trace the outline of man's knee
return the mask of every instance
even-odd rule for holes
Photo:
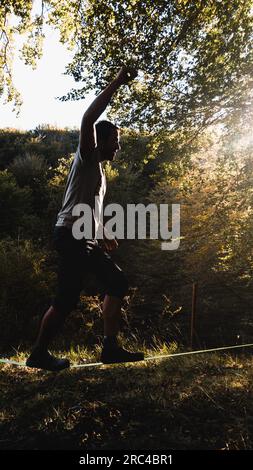
[[[54,306],[61,315],[62,317],[66,318],[77,306],[79,299],[79,295],[77,296],[78,295],[69,297],[61,296],[57,296],[54,300],[52,305]]]
[[[108,290],[108,295],[110,295],[121,298],[122,299],[127,295],[129,287],[129,283],[127,278],[123,272],[121,271],[119,271],[117,278],[112,286]]]
[[[126,296],[128,292],[129,287],[129,283],[127,277],[122,273],[121,279],[120,280],[119,287],[121,295],[122,298]]]

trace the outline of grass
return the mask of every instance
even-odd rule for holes
[[[253,437],[253,357],[237,351],[236,353],[212,353],[171,358],[159,361],[150,361],[138,363],[65,370],[59,374],[8,365],[0,365],[0,405],[0,449],[7,449],[132,449],[152,450],[165,449],[226,449],[230,450],[251,449]],[[99,347],[92,356],[87,349],[72,349],[67,353],[61,352],[73,362],[97,361],[99,357]],[[169,349],[163,344],[157,344],[155,350],[145,350],[146,356],[170,353],[176,351],[176,344]],[[17,353],[12,359],[23,361],[26,354]]]

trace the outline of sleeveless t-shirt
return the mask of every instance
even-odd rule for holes
[[[97,147],[94,150],[88,157],[81,158],[80,147],[78,146],[76,153],[69,172],[63,198],[61,209],[58,214],[56,224],[57,227],[62,226],[72,228],[73,224],[79,217],[72,214],[73,208],[78,204],[88,204],[92,212],[92,232],[95,239],[102,220],[103,201],[106,190],[106,178],[100,159],[100,153]]]

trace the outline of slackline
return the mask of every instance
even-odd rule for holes
[[[211,352],[222,351],[239,348],[253,347],[253,343],[249,344],[237,345],[230,346],[226,346],[218,348],[206,349],[202,350],[192,351],[177,353],[165,355],[158,355],[144,358],[144,361],[156,360],[161,359],[190,355],[197,354],[201,354]],[[106,365],[118,365],[124,363],[105,364],[101,362],[96,363],[76,364],[70,365],[70,368],[96,367]],[[19,366],[28,367],[24,362],[19,362],[7,359],[0,359],[0,363]],[[142,360],[137,362],[143,362]],[[133,364],[133,362],[130,363]]]

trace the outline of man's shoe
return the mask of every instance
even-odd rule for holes
[[[135,362],[144,360],[144,354],[141,352],[130,352],[126,350],[121,347],[113,348],[112,349],[103,347],[101,355],[101,361],[105,364],[121,363],[128,362]]]
[[[70,361],[67,359],[59,359],[52,355],[47,351],[46,351],[42,353],[37,353],[33,352],[27,360],[26,362],[26,366],[33,368],[43,369],[51,371],[59,371],[63,369],[68,368],[70,365]]]

